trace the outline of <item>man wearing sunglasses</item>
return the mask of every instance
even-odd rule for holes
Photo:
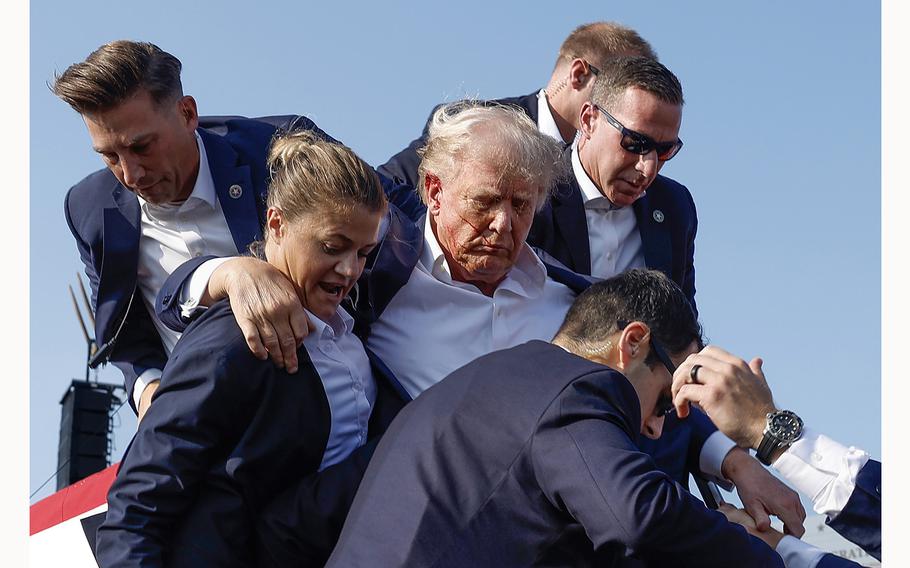
[[[583,103],[589,100],[595,76],[592,69],[610,58],[621,55],[642,55],[656,60],[657,56],[650,44],[634,30],[614,22],[601,21],[584,24],[573,30],[561,44],[553,70],[545,87],[525,95],[494,100],[489,104],[500,104],[518,107],[537,125],[540,132],[567,145],[572,143],[576,134],[580,109]],[[440,105],[431,112],[421,135],[379,167],[378,171],[402,184],[415,188],[420,185],[418,170],[421,158],[418,152],[427,143],[431,118]],[[399,189],[389,195],[390,200],[415,221],[426,211],[415,192],[403,191]]]
[[[638,437],[659,438],[666,411],[671,409],[672,370],[701,344],[701,331],[684,293],[664,275],[654,270],[633,270],[589,287],[575,300],[552,343],[533,341],[474,360],[432,387],[403,409],[379,444],[359,490],[328,566],[447,566],[614,565],[629,552],[657,563],[678,559],[674,565],[713,566],[782,566],[780,559],[769,547],[703,505],[659,469],[637,446]]]
[[[694,244],[697,223],[695,207],[689,191],[683,186],[658,174],[665,162],[673,158],[684,145],[679,137],[683,100],[682,88],[674,74],[655,60],[642,57],[618,57],[590,69],[597,77],[589,100],[580,107],[578,140],[564,158],[571,164],[572,176],[557,187],[550,203],[536,216],[528,241],[576,272],[606,278],[630,268],[646,267],[661,270],[679,284],[695,309]]]
[[[535,217],[527,242],[543,250],[541,257],[557,260],[576,272],[607,278],[630,269],[647,267],[663,272],[680,286],[695,310],[693,258],[697,219],[692,197],[685,187],[658,174],[664,163],[674,157],[683,146],[678,134],[682,118],[683,93],[680,83],[672,72],[655,60],[644,57],[616,57],[591,70],[596,76],[590,99],[581,106],[577,141],[564,157],[573,174],[554,190],[552,199]],[[760,463],[722,434],[714,431],[701,447],[698,470],[677,457],[695,451],[690,425],[671,416],[661,441],[643,440],[641,446],[652,455],[661,468],[682,484],[690,471],[701,471],[732,490],[734,483],[745,506],[763,529],[770,525],[769,513],[781,517],[792,532],[801,536],[805,514],[794,493],[763,471]]]

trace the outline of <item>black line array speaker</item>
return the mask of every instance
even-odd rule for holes
[[[74,380],[61,400],[62,407],[58,453],[57,489],[59,490],[107,467],[110,459],[111,413],[114,407],[122,401],[113,393],[117,386],[108,384]]]

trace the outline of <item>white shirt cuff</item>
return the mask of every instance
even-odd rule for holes
[[[204,311],[208,307],[199,305],[199,302],[206,290],[210,279],[213,273],[220,265],[235,257],[224,257],[209,260],[197,267],[188,280],[181,287],[179,298],[179,304],[181,311],[181,318],[188,319],[198,311]]]
[[[140,375],[138,376],[134,386],[132,396],[135,408],[138,411],[141,396],[147,386],[151,383],[160,380],[162,373],[160,369],[151,368],[146,370]]]
[[[826,552],[810,544],[800,540],[790,535],[785,535],[778,543],[776,550],[783,560],[786,568],[815,568]]]
[[[716,483],[728,491],[733,490],[733,483],[722,475],[722,464],[727,455],[736,445],[731,439],[719,431],[715,431],[705,442],[699,456],[699,467],[702,473]]]
[[[815,513],[828,515],[832,519],[844,508],[854,490],[857,474],[870,458],[869,454],[862,450],[854,447],[847,447],[809,428],[804,428],[801,438],[792,444],[772,465],[798,492],[811,498]]]

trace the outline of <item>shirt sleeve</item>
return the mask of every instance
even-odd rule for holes
[[[161,369],[150,368],[137,377],[133,387],[132,398],[134,405],[138,412],[141,396],[147,386],[151,383],[160,380],[162,373]]]
[[[779,542],[775,550],[780,555],[784,562],[786,568],[815,568],[826,553],[825,551],[789,535],[785,535]]]
[[[863,450],[853,447],[847,447],[809,428],[804,428],[801,438],[795,442],[773,463],[773,467],[799,492],[812,500],[815,513],[828,515],[832,519],[836,517],[847,503],[855,488],[857,474],[871,457]]]
[[[200,300],[206,291],[209,281],[214,271],[225,262],[236,257],[221,257],[206,261],[196,269],[180,289],[180,295],[179,300],[181,316],[189,319],[199,311],[203,311],[208,308],[199,304]]]
[[[722,464],[728,453],[736,446],[735,442],[721,432],[716,430],[705,442],[699,456],[699,468],[703,474],[726,490],[731,491],[734,486],[732,482],[724,477],[722,473]]]

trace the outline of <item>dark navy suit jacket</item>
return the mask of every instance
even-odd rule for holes
[[[71,188],[65,197],[65,214],[90,282],[95,313],[95,337],[100,347],[92,362],[93,366],[111,361],[123,372],[129,401],[132,407],[132,393],[136,378],[149,368],[164,369],[166,356],[158,334],[136,286],[140,227],[140,207],[136,195],[121,185],[109,170],[105,169],[90,175]],[[288,115],[249,119],[241,117],[201,117],[198,131],[204,144],[218,199],[238,250],[243,252],[252,241],[260,238],[264,216],[268,174],[265,162],[270,141],[278,128],[308,129],[332,140],[308,118]],[[228,197],[229,187],[239,185],[243,190],[239,198]]]
[[[249,566],[255,562],[255,527],[264,506],[292,482],[297,489],[298,504],[312,527],[305,537],[313,565],[322,565],[330,552],[377,439],[403,404],[394,378],[376,358],[370,358],[379,391],[369,425],[369,441],[343,461],[317,473],[330,432],[331,416],[323,384],[304,347],[299,350],[300,370],[294,376],[252,355],[226,300],[215,304],[190,325],[172,353],[155,397],[121,463],[116,480],[109,491],[107,516],[97,533],[96,555],[101,566]]]
[[[697,223],[695,204],[687,188],[671,179],[658,175],[645,194],[632,205],[641,239],[646,266],[663,272],[681,287],[695,310],[695,285],[694,252]],[[591,274],[591,256],[587,224],[582,193],[575,176],[571,175],[569,179],[557,185],[549,202],[536,214],[527,241],[531,246],[541,249],[573,271],[584,274]],[[571,158],[571,150],[566,149],[564,158],[568,163]]]
[[[881,463],[875,460],[869,460],[859,472],[857,476],[855,488],[847,504],[835,518],[826,522],[829,526],[848,540],[858,545],[875,558],[881,561]]]
[[[623,556],[626,548],[674,558],[677,566],[783,566],[779,557],[764,544],[708,509],[663,473],[635,445],[640,425],[639,402],[634,389],[620,373],[563,351],[559,346],[536,341],[481,357],[449,375],[403,409],[380,442],[358,492],[328,567],[434,567],[563,565],[609,565]],[[567,549],[562,544],[583,534],[588,544],[587,549]]]

